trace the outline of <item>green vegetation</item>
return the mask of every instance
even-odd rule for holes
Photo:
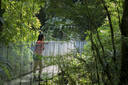
[[[24,67],[24,65],[28,65],[32,61],[31,56],[32,56],[31,51],[28,47],[31,47],[30,46],[32,41],[36,41],[38,35],[39,30],[42,30],[46,37],[46,40],[66,40],[64,41],[73,40],[86,40],[87,43],[84,47],[84,52],[79,53],[79,51],[74,54],[68,54],[64,56],[58,56],[54,57],[51,56],[47,58],[53,58],[52,61],[48,61],[46,56],[45,64],[49,66],[50,65],[58,65],[61,72],[52,78],[48,79],[47,84],[50,85],[68,85],[66,84],[73,85],[127,85],[128,83],[128,52],[127,53],[128,47],[128,1],[126,0],[0,0],[0,43],[4,43],[7,47],[11,44],[18,45],[12,50],[14,55],[8,55],[10,61],[7,63],[4,60],[0,59],[0,79],[2,79],[4,75],[8,80],[13,76],[19,75],[18,74],[20,67],[22,64],[25,69],[20,70],[21,71],[26,73],[27,67]],[[14,75],[13,72],[14,69],[10,70],[10,65],[17,67],[16,68],[16,74]],[[24,47],[18,47],[22,43]],[[25,56],[22,59],[18,56]],[[46,84],[46,82],[42,82],[42,85]],[[15,59],[18,60],[14,63]],[[46,75],[46,79],[48,74],[43,74]],[[0,50],[0,53],[4,52]],[[26,42],[28,46],[26,46]],[[10,63],[9,67],[8,63]]]

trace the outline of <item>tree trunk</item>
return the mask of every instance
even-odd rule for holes
[[[122,52],[121,59],[121,67],[120,76],[120,80],[119,85],[128,85],[128,0],[125,0],[124,3],[123,13],[122,22],[120,26],[122,27],[120,27],[121,31],[122,38],[122,42],[121,46],[122,44],[122,48],[121,51],[122,51],[121,54]]]
[[[1,4],[2,6],[2,0],[0,0],[0,33],[2,30],[2,20],[1,22],[2,18],[2,13],[3,15],[2,10]]]
[[[113,51],[113,60],[115,64],[116,61],[116,49],[114,39],[114,31],[113,27],[110,13],[107,6],[106,5],[104,0],[101,0],[105,10],[106,10],[106,12],[109,22],[111,34],[112,43]]]
[[[0,18],[1,16],[1,7],[2,3],[1,5],[2,0],[0,0]]]

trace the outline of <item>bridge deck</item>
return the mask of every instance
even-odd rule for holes
[[[31,71],[31,73],[20,78],[15,79],[9,82],[7,82],[3,85],[39,85],[39,81],[33,81],[33,74]],[[42,69],[42,75],[41,76],[44,81],[41,82],[44,82],[48,79],[54,77],[52,76],[58,75],[56,74],[60,72],[57,65],[52,65],[47,67],[46,67]]]

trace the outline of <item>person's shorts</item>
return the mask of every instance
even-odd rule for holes
[[[34,60],[42,60],[42,55],[40,55],[34,54],[33,57]]]

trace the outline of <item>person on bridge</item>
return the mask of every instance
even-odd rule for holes
[[[38,65],[39,67],[39,75],[38,76],[39,80],[43,80],[41,79],[42,67],[42,53],[44,49],[44,39],[45,39],[44,35],[40,33],[38,37],[38,40],[37,40],[35,48],[33,57],[34,63],[33,73],[34,75],[34,79],[36,79],[36,72]]]

